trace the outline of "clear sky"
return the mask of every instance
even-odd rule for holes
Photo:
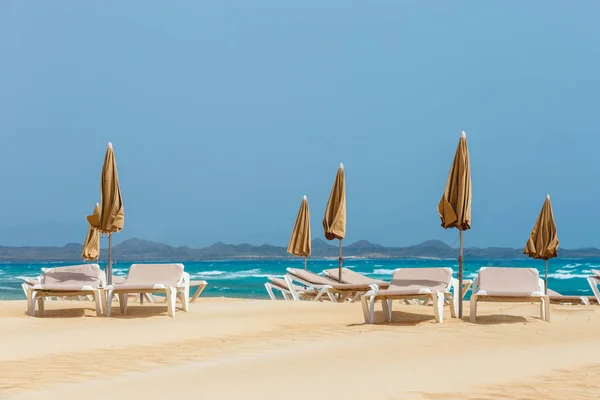
[[[87,226],[85,218],[99,199],[100,172],[107,142],[114,144],[125,207],[125,228],[115,239],[138,237],[177,245],[204,246],[217,241],[286,244],[303,195],[308,195],[314,238],[323,237],[321,220],[339,162],[346,166],[348,213],[347,242],[364,239],[387,245],[409,245],[435,238],[453,244],[457,230],[443,231],[436,210],[461,130],[467,131],[472,166],[473,198],[473,228],[465,235],[465,246],[524,246],[547,192],[551,194],[562,247],[600,246],[600,168],[597,154],[600,147],[600,1],[397,1],[350,2],[346,0],[150,1],[0,1],[0,245],[60,245],[84,240]]]

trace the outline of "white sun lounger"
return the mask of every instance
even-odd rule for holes
[[[187,312],[189,305],[189,288],[190,278],[189,274],[185,273],[183,264],[132,264],[124,283],[117,283],[107,287],[106,307],[106,315],[110,316],[111,310],[112,298],[116,293],[119,297],[119,302],[122,314],[126,314],[127,310],[127,295],[131,293],[165,293],[168,309],[168,315],[174,318],[177,296],[181,299],[183,311]]]
[[[458,280],[452,277],[453,272],[451,268],[444,267],[440,268],[400,268],[393,273],[391,282],[388,289],[380,289],[375,286],[361,297],[365,322],[370,324],[374,322],[375,301],[381,300],[385,321],[392,321],[392,300],[422,300],[426,301],[431,299],[433,303],[435,320],[439,323],[443,322],[444,299],[448,297],[452,317],[456,317],[458,306],[458,295],[453,295],[458,293]]]
[[[285,300],[294,300],[292,292],[289,288],[288,283],[285,279],[274,277],[268,277],[269,281],[265,283],[265,287],[268,293],[271,300],[278,300],[273,290],[279,291],[282,295]],[[299,298],[305,300],[312,300],[319,293],[315,289],[302,287],[303,286],[294,285],[294,289],[298,295]]]
[[[287,283],[294,300],[300,300],[300,295],[296,290],[293,281],[296,281],[313,289],[317,292],[316,296],[311,300],[320,302],[325,294],[333,302],[343,302],[349,299],[352,302],[356,301],[361,295],[371,289],[370,285],[362,284],[351,284],[335,282],[332,279],[321,276],[309,271],[291,268],[287,268],[287,273],[284,278]]]
[[[473,293],[470,300],[470,322],[476,322],[477,306],[479,302],[540,302],[540,315],[542,320],[550,322],[550,301],[549,296],[544,294],[544,281],[539,278],[538,270],[531,268],[487,267],[482,267],[474,281],[473,288]]]
[[[45,298],[52,297],[60,298],[73,296],[77,297],[90,295],[95,300],[97,316],[102,314],[102,303],[100,289],[105,286],[106,282],[104,273],[97,264],[83,264],[79,265],[53,268],[46,269],[43,274],[38,277],[38,283],[32,280],[33,285],[28,285],[23,289],[26,291],[27,303],[27,310],[28,314],[33,316],[35,313],[35,305],[37,302],[40,315],[43,315]]]
[[[550,303],[561,304],[576,304],[591,305],[592,302],[597,302],[596,297],[592,296],[564,295],[550,289],[547,289],[547,293],[550,299]]]

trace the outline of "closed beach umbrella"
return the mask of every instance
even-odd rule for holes
[[[311,253],[311,242],[310,219],[310,215],[308,202],[306,196],[304,196],[300,207],[289,243],[287,248],[287,252],[295,256],[304,257],[305,271],[306,269],[306,262],[307,258]]]
[[[113,148],[110,142],[106,152],[101,178],[101,196],[99,230],[101,234],[108,234],[109,240],[108,262],[107,269],[107,280],[109,285],[112,284],[112,234],[121,231],[124,225],[124,211],[122,198],[119,183],[116,163]]]
[[[459,228],[460,246],[458,261],[459,265],[459,318],[462,318],[463,278],[463,231],[470,229],[471,225],[471,183],[469,155],[465,131],[462,131],[459,142],[447,181],[444,193],[437,207],[441,220],[441,224],[445,229],[452,228]]]
[[[327,240],[339,239],[339,281],[342,282],[342,240],[344,239],[346,231],[346,204],[345,181],[345,177],[343,164],[340,164],[336,177],[327,205],[323,221],[324,235]]]
[[[92,215],[88,215],[87,219],[90,225],[88,231],[83,247],[82,254],[82,258],[90,261],[95,260],[99,258],[100,250],[100,237],[98,229],[99,222],[100,208],[98,202],[95,207]]]
[[[527,255],[531,258],[545,260],[545,291],[547,294],[548,264],[548,260],[557,256],[558,252],[559,240],[557,234],[557,229],[554,220],[552,207],[549,194],[546,199],[533,229],[528,240],[523,253]]]

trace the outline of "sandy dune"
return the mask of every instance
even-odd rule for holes
[[[305,398],[311,394],[328,398],[425,399],[598,399],[600,395],[600,306],[553,306],[553,323],[539,321],[537,305],[481,304],[479,323],[473,324],[451,319],[447,308],[444,324],[435,324],[431,307],[397,306],[391,325],[364,325],[360,305],[299,302],[220,299],[203,299],[193,304],[189,313],[180,312],[172,319],[166,316],[166,308],[156,304],[131,307],[128,316],[116,315],[112,318],[95,318],[91,303],[67,302],[49,302],[43,319],[24,316],[24,301],[0,301],[0,399],[105,399],[109,398],[148,399],[180,394],[205,399],[241,398],[248,399]]]

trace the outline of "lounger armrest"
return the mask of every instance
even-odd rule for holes
[[[183,272],[182,276],[179,282],[178,281],[178,286],[181,287],[188,285],[189,285],[190,279],[190,274],[186,272]]]
[[[472,282],[472,293],[477,293],[479,290],[479,277],[477,276]]]
[[[541,293],[545,293],[545,283],[543,279],[541,277],[539,280],[539,292]]]

